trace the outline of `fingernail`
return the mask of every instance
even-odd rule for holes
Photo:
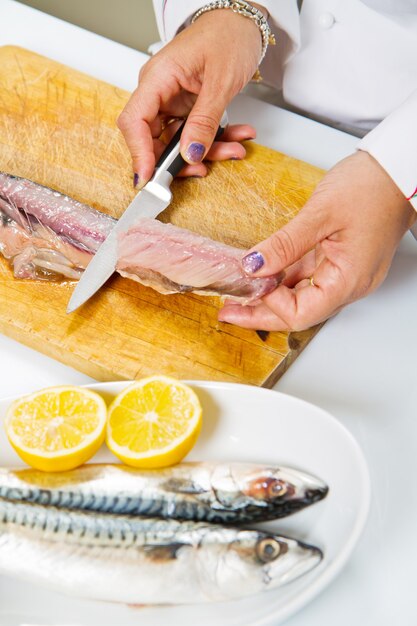
[[[133,182],[133,187],[136,188],[139,182],[139,175],[136,173],[134,173]]]
[[[235,160],[233,161],[241,160],[240,157],[234,156],[230,157],[230,160]]]
[[[242,260],[242,265],[245,272],[251,274],[256,272],[261,269],[265,262],[264,258],[260,252],[255,251],[245,256]]]
[[[201,162],[205,152],[205,147],[203,144],[196,142],[192,142],[188,147],[185,154],[187,159],[192,162],[195,163]]]
[[[247,137],[244,139],[242,140],[245,141],[253,140],[256,138],[252,136],[249,137]]]

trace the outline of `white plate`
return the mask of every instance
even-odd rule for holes
[[[201,435],[189,458],[193,460],[219,460],[285,463],[311,472],[328,483],[330,490],[326,499],[286,519],[262,525],[317,545],[324,550],[324,559],[315,570],[282,588],[237,601],[199,606],[133,608],[105,603],[82,601],[45,590],[37,586],[0,577],[0,626],[38,625],[81,626],[164,626],[168,623],[183,626],[239,626],[275,626],[301,608],[326,587],[346,563],[363,529],[369,509],[370,487],[368,470],[361,451],[351,434],[330,415],[316,406],[278,392],[249,386],[226,383],[192,382],[203,404],[204,425]],[[2,466],[22,466],[21,462],[5,439],[4,429],[0,427],[0,457]],[[123,389],[128,382],[94,384],[89,387],[111,395]],[[103,448],[93,461],[115,462],[110,452]],[[11,399],[0,401],[0,416],[1,420]]]

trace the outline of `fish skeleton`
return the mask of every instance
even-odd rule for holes
[[[13,263],[15,277],[21,278],[53,279],[61,275],[74,280],[78,280],[94,254],[116,223],[115,219],[56,191],[28,180],[0,172],[0,252]],[[141,218],[127,233],[123,233],[119,242],[119,258],[116,269],[121,274],[165,294],[174,293],[193,292],[203,295],[218,295],[235,299],[244,304],[254,302],[275,289],[281,280],[281,275],[261,278],[248,277],[243,270],[240,262],[246,251],[207,238],[170,224],[165,224],[151,218]]]
[[[324,498],[328,491],[327,485],[314,476],[292,468],[241,463],[194,463],[190,462],[159,470],[141,470],[117,464],[88,464],[71,471],[53,474],[30,469],[14,470],[0,469],[0,497],[9,500],[29,502],[69,509],[87,510],[105,513],[137,515],[235,524],[265,521],[283,517],[300,510]]]
[[[41,584],[54,590],[85,598],[133,604],[191,604],[235,599],[278,587],[295,579],[314,568],[322,559],[322,553],[318,548],[293,539],[256,530],[245,530],[202,523],[114,515],[100,516],[94,513],[77,512],[24,503],[12,503],[0,499],[0,574]]]

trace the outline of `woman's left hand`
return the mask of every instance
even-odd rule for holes
[[[338,163],[328,172],[299,214],[284,227],[255,247],[244,257],[242,264],[248,275],[258,277],[271,275],[285,270],[285,278],[280,286],[255,306],[243,306],[228,302],[219,313],[219,320],[248,328],[262,330],[303,330],[325,320],[336,313],[347,304],[365,296],[377,288],[386,276],[396,249],[403,235],[416,219],[416,212],[383,168],[368,153],[360,151]]]

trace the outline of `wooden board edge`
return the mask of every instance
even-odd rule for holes
[[[262,382],[260,386],[269,389],[273,387],[310,342],[326,322],[323,322],[305,331],[295,331],[290,333],[288,338],[289,352],[274,371]]]

